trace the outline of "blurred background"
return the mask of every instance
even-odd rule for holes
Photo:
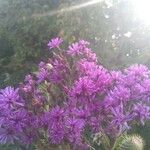
[[[91,47],[96,53],[101,64],[110,69],[122,69],[134,63],[144,64],[150,67],[150,0],[0,0],[0,89],[8,85],[16,86],[20,82],[21,82],[26,74],[37,69],[37,64],[42,60],[50,56],[46,45],[49,39],[59,36],[63,38],[66,45],[79,39],[84,39],[91,42]],[[146,139],[147,145],[147,150],[150,145],[150,124],[145,125],[147,126],[134,129]]]

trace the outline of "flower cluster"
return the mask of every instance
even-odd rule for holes
[[[63,39],[57,38],[51,40],[48,44],[49,49],[56,48],[58,53],[51,51],[53,53],[53,57],[46,62],[40,62],[38,72],[26,76],[24,82],[16,89],[8,86],[0,91],[0,109],[1,113],[0,118],[0,143],[10,143],[19,142],[22,144],[33,142],[37,140],[36,144],[40,137],[46,141],[49,140],[49,143],[56,144],[60,144],[64,141],[69,143],[75,149],[80,147],[80,149],[88,149],[87,138],[87,132],[91,135],[99,132],[103,132],[110,137],[114,138],[121,134],[125,131],[131,129],[133,124],[138,123],[144,124],[146,120],[150,119],[150,71],[146,66],[135,64],[121,71],[111,71],[98,64],[96,56],[89,47],[89,42],[82,40],[69,46],[66,51],[60,49],[60,45]]]
[[[0,91],[0,103],[1,101],[0,108],[1,112],[0,119],[0,143],[4,144],[7,143],[12,143],[12,144],[18,141],[23,144],[29,144],[32,140],[34,136],[34,130],[32,134],[32,127],[33,127],[32,123],[33,117],[27,109],[26,111],[25,104],[22,98],[19,94],[19,89],[15,89],[11,87],[6,87],[6,88]],[[26,133],[26,134],[23,133],[27,132]]]

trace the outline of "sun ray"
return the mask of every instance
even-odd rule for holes
[[[96,4],[100,3],[101,2],[105,0],[91,0],[80,4],[71,6],[69,7],[63,8],[59,10],[56,10],[41,14],[33,14],[32,17],[34,18],[39,17],[43,17],[56,15],[60,13],[68,12],[72,11],[86,7]]]

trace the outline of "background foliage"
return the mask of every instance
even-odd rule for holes
[[[134,16],[134,11],[131,3],[127,0],[105,0],[101,3],[90,5],[86,7],[80,7],[81,3],[85,3],[89,0],[4,0],[0,0],[0,86],[1,88],[7,85],[17,85],[24,77],[28,73],[36,70],[36,66],[39,61],[47,57],[48,55],[46,44],[49,39],[53,37],[59,36],[63,37],[66,43],[69,43],[82,38],[87,40],[92,43],[91,47],[98,55],[101,63],[108,68],[113,69],[119,69],[134,63],[140,63],[148,65],[149,67],[150,55],[149,51],[150,47],[149,41],[150,37],[150,27],[143,24],[145,23],[139,21],[138,17]],[[148,125],[141,130],[137,128],[137,131],[147,138],[147,143],[150,143],[148,140],[150,137],[146,132],[149,130]],[[70,11],[57,11],[63,8],[68,8],[73,5],[78,5],[80,8]]]
[[[2,87],[8,84],[15,84],[19,82],[26,73],[32,71],[39,60],[44,58],[46,54],[45,47],[48,38],[57,35],[58,30],[56,24],[56,20],[55,16],[46,18],[35,18],[31,17],[33,13],[42,13],[48,10],[55,9],[55,1],[43,0],[32,0],[28,1],[20,0],[7,0],[5,1],[1,0],[0,3],[0,46],[1,44],[0,53],[0,67],[1,87]]]

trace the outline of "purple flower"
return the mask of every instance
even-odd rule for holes
[[[86,59],[82,59],[78,61],[76,65],[76,68],[79,73],[79,75],[81,75],[86,76],[84,75],[91,77],[91,75],[95,74],[97,71],[98,67],[99,66],[94,63],[96,62],[90,62]]]
[[[82,119],[87,120],[90,115],[90,110],[88,108],[84,108],[83,110],[83,108],[81,109],[74,107],[69,107],[69,105],[66,105],[66,115],[70,116],[74,116],[80,119]]]
[[[84,40],[80,40],[79,43],[81,45],[84,47],[87,47],[85,46],[90,45],[90,43],[89,42]]]
[[[137,119],[140,120],[141,124],[144,125],[145,121],[149,119],[150,119],[150,107],[145,105],[141,103],[139,103],[135,105],[133,109],[133,113],[134,112]]]
[[[64,115],[64,111],[61,107],[57,106],[53,108],[52,109],[49,114],[49,118],[51,122],[50,125],[52,128],[55,127],[55,123],[59,123],[63,121]]]
[[[135,121],[141,122],[143,124],[150,119],[150,71],[146,66],[140,65],[133,65],[122,71],[110,71],[103,67],[102,65],[98,64],[96,54],[88,47],[89,43],[83,40],[81,40],[70,45],[67,51],[58,51],[46,62],[40,62],[38,71],[36,75],[27,75],[25,78],[24,83],[21,84],[19,89],[15,89],[12,87],[7,87],[4,89],[0,90],[0,143],[13,143],[15,140],[21,144],[29,144],[35,141],[36,143],[40,140],[45,140],[49,139],[49,142],[53,144],[59,144],[64,141],[69,142],[73,149],[87,149],[86,141],[84,141],[85,131],[90,131],[91,134],[102,131],[111,138],[115,138],[125,130],[129,129]],[[48,45],[49,49],[58,48],[62,41],[60,38],[56,38],[49,41]]]
[[[114,88],[112,91],[111,90],[108,96],[107,95],[106,100],[108,104],[107,108],[109,106],[113,107],[111,106],[115,106],[115,107],[119,105],[121,104],[119,103],[125,103],[130,100],[130,95],[131,97],[130,90],[129,89],[124,87],[120,85],[115,87]]]
[[[76,67],[79,74],[79,76],[87,76],[91,79],[92,79],[95,84],[95,89],[97,89],[97,91],[101,92],[105,92],[106,88],[110,86],[112,82],[112,78],[108,72],[108,70],[107,70],[101,66],[98,65],[94,62],[89,62],[89,61],[85,59],[80,59],[82,60],[78,61]]]
[[[72,143],[74,143],[79,144],[81,141],[81,134],[82,134],[81,132],[83,131],[85,123],[84,124],[84,120],[80,119],[68,118],[70,119],[67,119],[65,123],[66,131],[67,131],[66,138]]]
[[[51,75],[50,74],[53,67],[50,63],[48,63],[40,62],[39,67],[39,69],[36,75],[37,79],[38,79],[38,83],[42,83],[41,82],[49,79]]]
[[[123,104],[121,104],[115,108],[113,108],[111,109],[112,113],[112,119],[110,127],[111,126],[115,128],[120,132],[124,131],[125,130],[129,129],[128,122],[132,120],[133,118],[133,116],[129,114],[127,114],[127,111],[125,115],[124,110]]]
[[[112,78],[114,82],[118,82],[122,80],[123,76],[123,75],[121,71],[112,71],[110,72],[112,77]]]
[[[52,109],[49,113],[46,114],[45,118],[46,120],[44,121],[47,121],[48,127],[48,132],[50,141],[54,144],[58,143],[62,142],[61,141],[64,137],[65,132],[64,131],[64,126],[63,122],[64,116],[64,110],[58,106],[57,106],[53,108]]]
[[[21,85],[20,88],[21,91],[27,93],[32,92],[34,85],[35,87],[36,82],[33,78],[33,76],[29,74],[30,75],[28,75],[25,77],[24,84]]]
[[[62,126],[57,125],[56,127],[51,129],[50,127],[48,131],[49,131],[49,138],[51,142],[51,143],[56,144],[62,143],[61,142],[63,139],[65,135],[64,130]]]
[[[89,45],[89,43],[87,41],[81,40],[78,42],[76,42],[69,46],[69,48],[67,52],[68,54],[72,56],[81,55],[83,54],[87,45]]]
[[[14,140],[18,140],[18,138],[16,134],[17,131],[15,130],[10,126],[6,124],[4,128],[0,128],[0,143],[3,144],[14,144]]]
[[[16,111],[11,113],[9,118],[9,122],[11,123],[13,128],[19,132],[20,131],[21,133],[23,129],[27,126],[27,122],[28,118],[29,117],[27,112],[25,111],[27,110],[20,109]]]
[[[91,49],[87,48],[84,49],[84,54],[88,61],[90,61],[97,62],[97,58],[95,53],[93,53]]]
[[[133,65],[123,71],[129,76],[130,75],[134,76],[138,76],[140,80],[140,77],[148,78],[150,74],[150,72],[148,68],[146,66],[142,65],[134,64],[136,65]]]
[[[7,87],[4,89],[0,90],[0,107],[2,108],[6,108],[10,109],[8,108],[13,108],[15,106],[23,106],[23,104],[20,98],[18,93],[18,89],[14,89],[13,87]]]
[[[129,87],[133,87],[136,85],[134,84],[140,83],[144,80],[142,79],[148,79],[150,74],[150,72],[146,66],[142,65],[134,64],[136,65],[133,65],[124,70],[124,76],[122,82],[124,84]]]
[[[49,41],[47,45],[49,48],[50,49],[54,48],[58,48],[59,46],[63,41],[62,39],[57,37],[58,38],[51,39],[51,41]]]
[[[33,143],[33,142],[36,138],[37,137],[37,133],[35,131],[33,127],[32,129],[29,125],[28,130],[28,132],[27,130],[24,134],[23,132],[19,137],[19,140],[20,144],[24,145],[28,145]]]
[[[86,77],[79,78],[79,80],[75,82],[75,86],[74,84],[73,89],[71,93],[73,95],[76,97],[77,95],[77,97],[81,95],[82,97],[82,95],[86,96],[90,95],[89,96],[95,93],[96,92],[96,88],[94,82],[89,78],[85,76]]]
[[[81,49],[78,43],[74,43],[70,46],[69,47],[68,54],[72,56],[82,54],[80,50]]]
[[[31,84],[32,84],[33,79],[32,75],[29,74],[25,76],[25,80],[23,81],[28,82]]]
[[[67,73],[67,68],[65,60],[64,60],[60,57],[59,57],[55,59],[54,60],[52,63],[52,68],[50,69],[50,73],[48,78],[50,82],[51,81],[53,83],[59,83],[64,80],[65,80],[66,76],[68,72]]]
[[[41,61],[38,66],[40,67],[38,68],[44,68],[45,66],[45,62]]]
[[[94,133],[99,131],[100,127],[100,121],[98,117],[91,117],[89,121],[89,124],[91,128],[92,132],[94,132]]]
[[[38,71],[37,75],[38,81],[41,82],[47,79],[49,75],[49,73],[46,69],[42,68]]]

